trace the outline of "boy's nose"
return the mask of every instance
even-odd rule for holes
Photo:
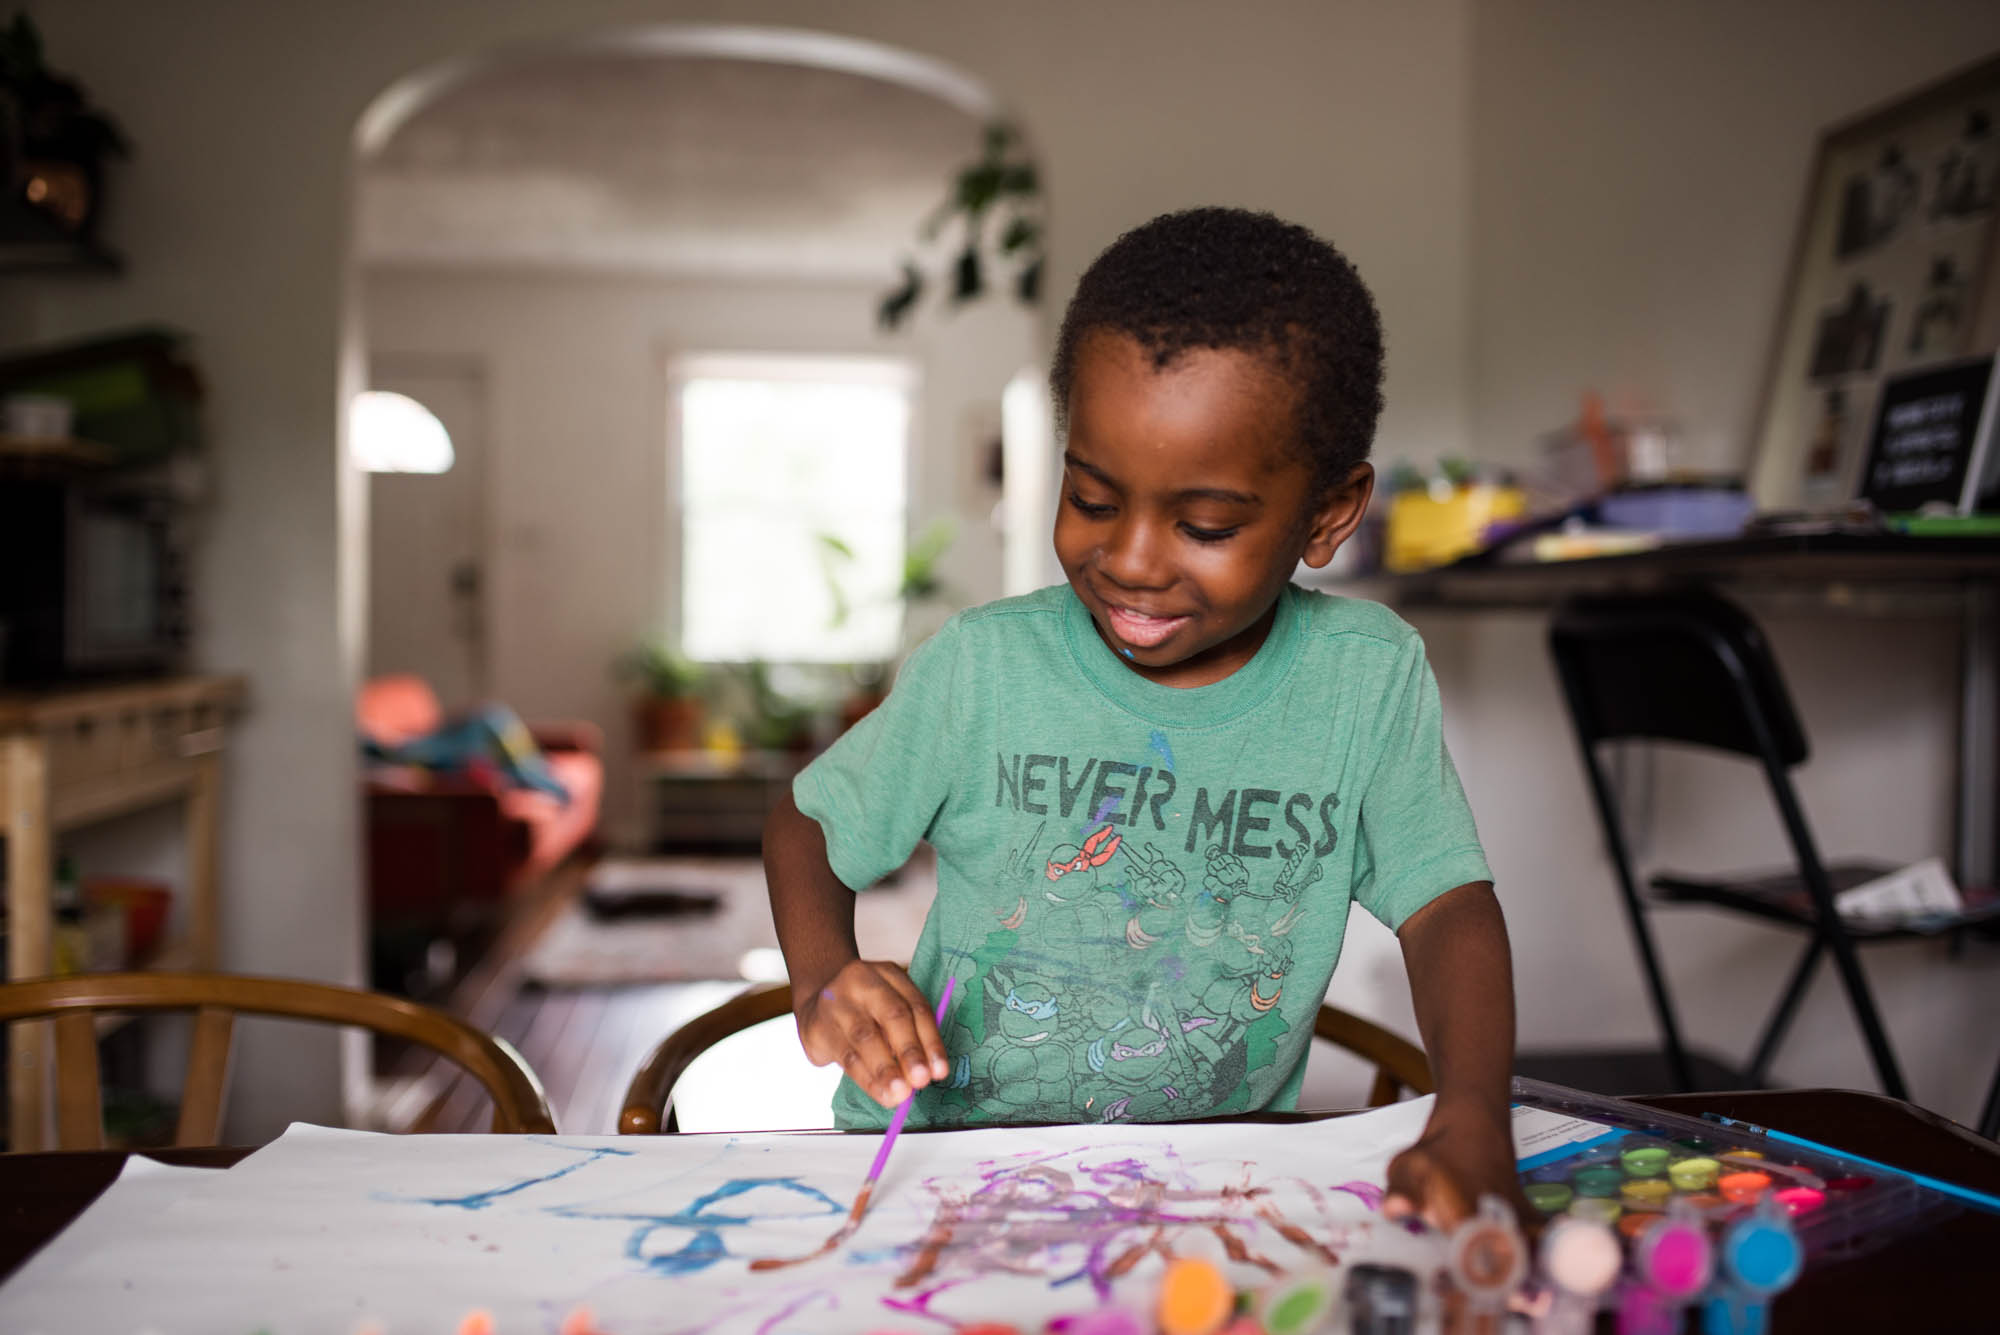
[[[1109,578],[1123,587],[1136,590],[1163,587],[1172,580],[1166,564],[1166,545],[1156,525],[1139,521],[1119,524],[1102,549],[1099,566]]]

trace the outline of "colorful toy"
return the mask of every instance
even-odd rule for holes
[[[1332,1310],[1334,1293],[1327,1280],[1316,1274],[1296,1277],[1271,1285],[1258,1298],[1252,1307],[1265,1335],[1306,1335],[1321,1328]]]
[[[1162,1335],[1216,1335],[1234,1313],[1235,1291],[1220,1269],[1207,1260],[1181,1256],[1170,1263],[1162,1282],[1156,1312]]]
[[[1769,1303],[1797,1280],[1803,1268],[1804,1253],[1788,1213],[1774,1200],[1732,1223],[1725,1231],[1719,1253],[1719,1280],[1704,1309],[1703,1329],[1710,1335],[1760,1335],[1767,1328]]]
[[[1448,1248],[1448,1276],[1466,1300],[1471,1331],[1497,1331],[1508,1299],[1524,1280],[1528,1267],[1527,1248],[1511,1208],[1497,1196],[1487,1195],[1480,1198],[1477,1212],[1453,1231]]]
[[[1542,1273],[1551,1291],[1549,1305],[1536,1322],[1537,1335],[1588,1335],[1600,1296],[1611,1288],[1623,1265],[1623,1254],[1616,1235],[1605,1224],[1571,1216],[1556,1220],[1543,1235],[1540,1254]]]
[[[1632,1261],[1632,1280],[1620,1295],[1619,1328],[1621,1335],[1675,1335],[1680,1330],[1682,1310],[1701,1296],[1713,1272],[1713,1251],[1706,1227],[1695,1210],[1684,1201],[1676,1201],[1664,1216],[1655,1216],[1634,1245]]]

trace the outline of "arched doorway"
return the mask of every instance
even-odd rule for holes
[[[920,56],[821,33],[692,27],[620,31],[450,63],[410,76],[379,98],[359,125],[349,355],[350,388],[393,389],[425,402],[452,432],[456,463],[448,473],[375,475],[373,532],[348,538],[369,545],[371,611],[353,617],[365,670],[433,676],[448,708],[493,696],[525,718],[583,719],[604,732],[602,828],[614,846],[643,844],[651,832],[627,686],[609,670],[645,637],[683,638],[695,543],[679,393],[692,377],[752,378],[744,365],[775,367],[765,379],[793,377],[801,365],[893,370],[908,394],[908,441],[893,514],[900,569],[905,539],[944,522],[956,535],[939,568],[957,602],[983,601],[1007,590],[1007,535],[1046,547],[1047,507],[1024,506],[996,474],[1007,387],[1041,363],[1039,321],[1009,290],[1008,261],[997,258],[990,297],[957,305],[941,297],[960,238],[952,230],[925,242],[919,232],[1004,109],[976,82]],[[939,277],[912,317],[889,332],[876,319],[908,256]],[[766,589],[813,593],[833,581],[811,555],[760,575]],[[826,519],[802,528],[809,549]],[[748,469],[777,482],[766,462]]]

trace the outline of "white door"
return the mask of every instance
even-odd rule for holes
[[[375,473],[370,476],[370,544],[368,673],[412,672],[429,681],[447,711],[465,708],[485,699],[485,513],[484,382],[476,368],[457,364],[379,359],[371,367],[371,388],[403,394],[424,405],[441,421],[452,439],[454,466],[443,474]]]

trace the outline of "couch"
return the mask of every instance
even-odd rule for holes
[[[509,897],[522,891],[595,838],[603,791],[602,733],[594,724],[578,721],[528,727],[548,767],[570,796],[567,804],[550,794],[508,783],[487,766],[444,772],[390,764],[368,764],[363,775],[370,908],[376,942],[456,936],[491,921]],[[433,689],[419,677],[400,674],[370,679],[357,701],[357,724],[364,739],[384,749],[435,732],[446,720]]]

